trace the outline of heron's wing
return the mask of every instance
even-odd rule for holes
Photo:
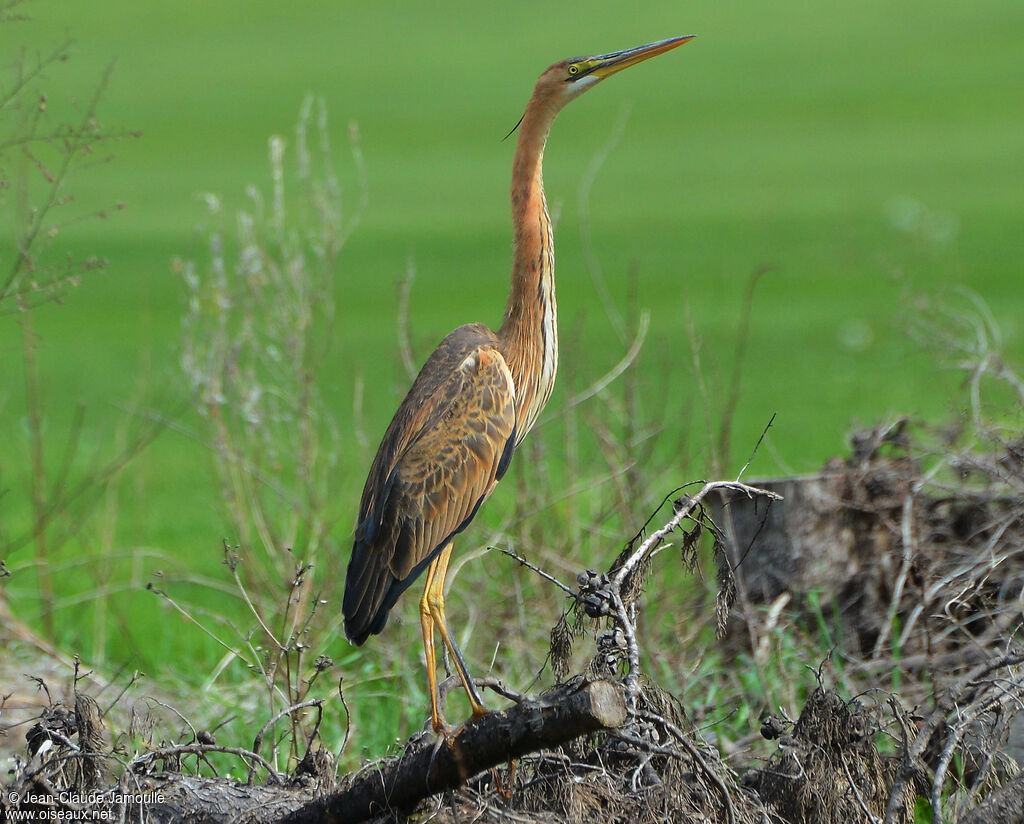
[[[501,353],[489,342],[466,351],[453,370],[428,393],[422,389],[431,382],[421,374],[388,431],[369,477],[347,576],[343,608],[348,636],[357,643],[382,629],[392,604],[455,534],[465,528],[508,465],[514,443],[515,420],[514,389],[511,373]],[[423,372],[434,369],[431,359]]]

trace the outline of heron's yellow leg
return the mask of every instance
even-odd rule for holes
[[[439,559],[435,559],[427,568],[425,591],[420,602],[420,612],[430,701],[432,725],[436,733],[442,734],[447,730],[438,705],[438,685],[437,681],[434,639],[434,621],[429,604],[429,598]]]
[[[453,544],[449,542],[441,552],[431,566],[424,598],[431,617],[442,637],[443,642],[453,657],[458,675],[467,693],[474,717],[478,717],[488,713],[469,673],[460,649],[449,631],[444,611],[444,584]]]

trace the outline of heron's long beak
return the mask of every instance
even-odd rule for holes
[[[693,39],[696,35],[686,35],[672,38],[609,54],[592,57],[583,62],[587,65],[585,74],[592,75],[602,79],[631,66],[675,48]]]

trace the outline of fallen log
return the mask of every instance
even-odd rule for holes
[[[282,818],[281,824],[354,824],[393,811],[407,811],[428,796],[460,786],[475,774],[535,751],[560,745],[585,734],[622,725],[627,717],[622,685],[607,681],[596,681],[554,690],[535,701],[527,700],[504,711],[490,714],[467,723],[450,739],[437,741],[359,773],[345,789],[316,799]]]

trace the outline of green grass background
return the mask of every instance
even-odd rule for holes
[[[342,257],[332,366],[323,385],[342,434],[354,427],[351,393],[357,377],[366,381],[365,425],[374,443],[404,390],[395,331],[396,283],[413,259],[412,331],[419,357],[450,328],[470,320],[498,324],[506,295],[510,241],[507,190],[513,142],[501,140],[518,118],[537,74],[555,59],[622,48],[677,34],[697,33],[695,42],[603,84],[560,116],[545,159],[549,202],[557,216],[559,302],[563,328],[562,359],[583,382],[604,372],[624,350],[610,330],[586,267],[580,232],[579,186],[622,117],[626,125],[593,184],[588,203],[593,250],[618,301],[630,294],[652,313],[652,332],[640,365],[642,392],[669,378],[670,427],[694,428],[695,383],[685,317],[691,311],[714,388],[726,382],[744,289],[753,271],[770,266],[757,291],[734,439],[738,470],[773,412],[777,422],[749,474],[812,470],[840,449],[850,424],[905,413],[934,419],[957,413],[956,376],[945,371],[903,331],[911,297],[972,289],[992,307],[1011,357],[1024,356],[1024,5],[1017,0],[836,3],[651,2],[627,9],[622,3],[358,2],[49,2],[28,3],[29,22],[0,26],[0,60],[73,36],[74,59],[54,70],[54,119],[80,107],[111,58],[118,62],[99,111],[107,127],[143,132],[114,146],[115,160],[94,166],[72,181],[78,208],[125,202],[124,212],[66,230],[56,248],[110,259],[109,269],[36,316],[50,432],[59,445],[76,403],[87,404],[82,463],[105,454],[140,384],[146,403],[171,415],[188,395],[177,362],[184,291],[170,260],[198,252],[203,192],[219,192],[229,207],[243,204],[245,184],[266,185],[266,137],[291,132],[304,93],[323,95],[331,115],[339,173],[353,202],[357,185],[345,147],[346,122],[357,122],[368,177],[369,207]],[[202,679],[221,653],[136,588],[169,557],[215,576],[226,528],[215,501],[211,459],[186,416],[136,460],[120,482],[114,548],[134,564],[104,603],[109,630],[96,634],[89,576],[65,575],[58,640],[93,660],[157,671],[176,660]],[[8,532],[28,522],[27,455],[18,317],[1,317],[0,516]],[[652,497],[708,472],[698,425],[686,458],[667,450],[648,468]],[[337,543],[346,546],[370,454],[353,446],[340,467]],[[901,230],[891,214],[920,203],[943,232]],[[92,524],[62,551],[66,566],[94,551],[102,529]],[[16,576],[5,586],[18,613],[31,619],[36,608],[31,587]],[[28,547],[6,560],[13,569],[30,565]],[[345,553],[320,575],[343,576]],[[350,655],[343,639],[328,649],[340,660]]]

